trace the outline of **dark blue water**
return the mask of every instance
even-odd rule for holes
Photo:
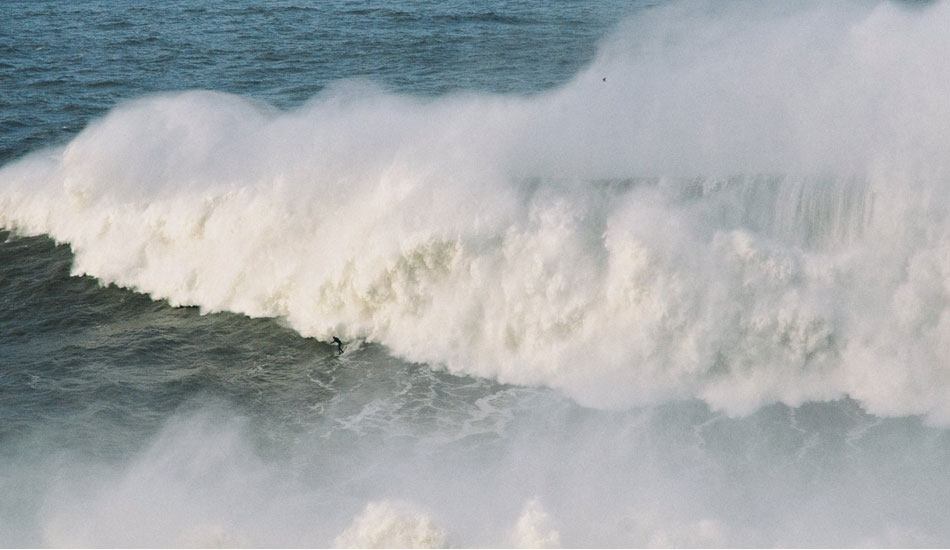
[[[592,59],[597,40],[624,15],[649,3],[605,2],[595,6],[574,2],[389,2],[385,1],[269,2],[265,8],[254,3],[161,1],[144,4],[133,2],[39,2],[14,0],[4,3],[0,35],[0,162],[6,162],[42,146],[64,141],[122,100],[169,90],[203,89],[223,91],[256,98],[282,108],[298,106],[334,80],[363,77],[400,92],[432,96],[456,90],[533,93],[561,84]]]
[[[788,60],[778,55],[750,94],[724,106],[705,98],[737,83],[726,58],[694,45],[720,44],[737,57],[806,42],[814,21],[846,21],[856,43],[881,20],[902,45],[901,25],[932,10],[938,23],[947,19],[938,6],[859,5],[816,19],[770,3],[759,9],[735,2],[722,19],[719,4],[636,1],[404,1],[248,2],[8,0],[0,4],[0,167],[0,299],[0,546],[799,546],[945,546],[950,538],[950,434],[940,423],[939,390],[920,391],[922,406],[897,389],[910,378],[939,382],[946,276],[939,209],[899,212],[913,250],[870,256],[860,240],[873,233],[873,181],[830,177],[800,180],[759,173],[665,180],[661,174],[621,173],[626,161],[651,152],[674,160],[697,137],[721,136],[704,149],[734,154],[728,139],[769,109],[771,83],[825,74],[807,69],[771,72]],[[62,198],[46,205],[44,189],[22,189],[16,170],[22,157],[60,159],[69,142],[107,166],[114,143],[72,141],[86,128],[128,101],[157,96],[131,113],[219,113],[271,117],[290,126],[275,145],[250,135],[248,143],[277,151],[276,181],[295,178],[295,144],[317,157],[306,130],[336,116],[332,102],[349,88],[369,97],[366,117],[341,115],[341,158],[362,160],[344,146],[366,141],[366,166],[373,166],[374,136],[397,181],[403,164],[438,148],[423,133],[457,122],[466,130],[503,127],[495,136],[444,134],[450,158],[459,142],[481,152],[500,142],[530,159],[511,161],[505,153],[478,156],[545,175],[517,172],[525,219],[491,234],[493,217],[508,210],[450,178],[417,196],[409,183],[350,212],[355,225],[374,215],[390,225],[360,241],[339,225],[308,240],[295,208],[342,203],[363,166],[344,173],[328,192],[280,203],[287,215],[271,215],[266,186],[219,189],[167,160],[177,152],[175,118],[148,137],[113,117],[110,137],[160,145],[133,152],[144,174],[184,174],[158,193],[128,191],[128,181],[52,181]],[[129,257],[122,245],[140,237],[131,230],[86,263],[114,276],[105,281],[76,270],[78,243],[58,242],[22,221],[95,227],[76,238],[108,235],[123,212],[82,211],[84,184],[137,198],[142,225],[174,243],[174,221],[198,234],[221,228],[208,213],[195,224],[187,205],[251,197],[220,234],[221,263],[248,255],[239,283],[271,268],[267,249],[286,242],[297,255],[371,255],[388,238],[399,240],[404,256],[380,269],[389,288],[359,272],[316,293],[313,316],[353,293],[360,299],[353,315],[372,330],[336,323],[349,348],[343,356],[299,315],[243,315],[242,297],[188,302],[144,288],[157,237]],[[601,243],[618,220],[595,214],[624,204],[634,243],[614,256],[593,254],[592,266],[654,285],[639,294],[622,285],[625,307],[579,315],[559,300],[591,276],[577,243]],[[881,369],[880,384],[848,384],[853,340],[869,340],[850,312],[865,308],[871,325],[889,316],[910,318],[879,351],[920,349],[924,360],[905,352],[907,371]],[[591,374],[644,369],[623,391],[650,396],[644,406],[601,406],[584,398],[585,380],[570,377],[588,367]],[[630,312],[657,295],[671,303],[685,295],[689,307],[641,309],[658,343],[642,365],[603,362],[643,335],[622,332]],[[424,247],[413,241],[440,192],[463,196],[449,215],[480,228],[457,247],[440,224]],[[676,358],[691,357],[694,324],[726,325],[705,387]],[[253,149],[246,164],[226,146],[248,136],[226,136],[208,155],[211,166],[239,182],[273,159]],[[735,288],[718,263],[709,272],[697,240],[740,259]],[[566,363],[537,361],[583,331],[590,339]],[[767,381],[789,374],[752,407],[743,400],[760,367]],[[728,294],[712,313],[691,301],[689,270],[700,271],[697,296]],[[421,322],[417,311],[475,311],[463,324]],[[882,258],[897,260],[880,290],[860,276]],[[481,323],[500,334],[498,347],[465,340],[465,329]],[[181,218],[148,217],[175,191],[184,195]],[[671,370],[681,385],[650,386],[655,363]],[[449,173],[491,174],[499,166],[469,166],[463,153]],[[750,312],[754,329],[732,340],[730,321]],[[388,317],[371,307],[394,296],[404,317]],[[498,365],[482,368],[496,350],[523,352],[524,366],[498,352]],[[403,213],[386,205],[400,191],[412,197]],[[473,249],[489,251],[481,262],[451,263]],[[497,306],[511,316],[496,327],[489,312]],[[79,205],[76,217],[61,221],[62,204]],[[716,378],[736,354],[735,378]],[[210,90],[231,95],[168,95],[182,90]],[[343,238],[357,240],[356,252],[335,248]],[[668,144],[665,124],[685,134]],[[392,350],[407,333],[418,345]],[[277,282],[259,293],[286,296]],[[894,310],[871,311],[900,295]],[[457,348],[435,347],[458,333]],[[762,349],[750,368],[743,352]],[[351,121],[383,121],[368,131]],[[488,277],[506,261],[500,284]],[[215,275],[192,269],[193,282]],[[519,379],[520,367],[541,373]],[[663,130],[638,134],[652,123]]]

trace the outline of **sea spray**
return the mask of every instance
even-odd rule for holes
[[[950,11],[946,2],[913,11],[888,3],[761,7],[751,16],[735,5],[673,3],[632,20],[603,42],[594,63],[562,88],[528,97],[459,94],[427,100],[396,95],[359,81],[341,82],[296,110],[284,112],[236,96],[212,92],[181,92],[144,98],[119,106],[64,147],[32,155],[0,170],[0,224],[24,234],[49,234],[75,252],[74,271],[182,305],[282,319],[302,334],[328,340],[333,335],[382,343],[397,356],[503,382],[556,387],[586,406],[618,408],[696,397],[729,414],[745,414],[776,400],[789,404],[851,396],[874,414],[921,414],[940,424],[950,419],[950,384],[941,368],[950,358],[947,195],[950,108],[933,84],[949,73],[945,27]]]
[[[438,548],[447,546],[444,533],[433,524],[430,518],[423,513],[413,509],[410,504],[384,501],[370,503],[359,517],[355,518],[353,524],[334,540],[335,546],[339,548],[389,548],[393,547],[412,548]]]

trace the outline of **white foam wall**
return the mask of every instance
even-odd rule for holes
[[[950,180],[950,105],[944,91],[950,76],[950,5],[943,2],[912,9],[893,3],[750,3],[686,2],[646,11],[604,40],[593,64],[561,88],[530,97],[461,94],[429,100],[398,96],[363,82],[341,82],[298,109],[285,113],[239,97],[213,92],[184,92],[147,97],[119,106],[61,149],[41,152],[0,169],[0,225],[70,243],[75,255],[74,271],[184,305],[284,319],[305,336],[361,338],[385,344],[396,356],[505,382],[556,387],[587,406],[624,407],[695,396],[731,414],[745,414],[768,402],[798,403],[850,395],[877,415],[923,414],[938,424],[950,420],[950,256],[947,185]],[[760,175],[778,178],[778,198],[760,201],[752,188]],[[603,178],[660,178],[611,190],[596,181]],[[737,191],[729,176],[747,178]]]

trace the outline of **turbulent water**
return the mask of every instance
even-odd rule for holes
[[[950,539],[950,60],[950,2],[402,2],[183,2],[13,0],[0,10],[0,546],[946,546]],[[330,342],[336,335],[348,344],[342,356]]]

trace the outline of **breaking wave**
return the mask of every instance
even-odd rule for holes
[[[398,95],[361,81],[342,81],[289,113],[234,95],[204,91],[161,94],[122,104],[60,148],[38,152],[0,169],[0,226],[69,243],[75,255],[74,271],[180,304],[280,319],[302,334],[327,340],[333,335],[382,343],[396,356],[504,382],[558,388],[584,405],[611,409],[695,397],[731,414],[746,414],[767,403],[853,398],[875,415],[924,415],[933,423],[950,423],[950,199],[950,106],[943,83],[950,81],[950,4],[938,3],[912,9],[890,3],[725,5],[713,2],[675,4],[639,14],[603,41],[594,63],[563,87],[533,96],[458,94],[429,99]]]

